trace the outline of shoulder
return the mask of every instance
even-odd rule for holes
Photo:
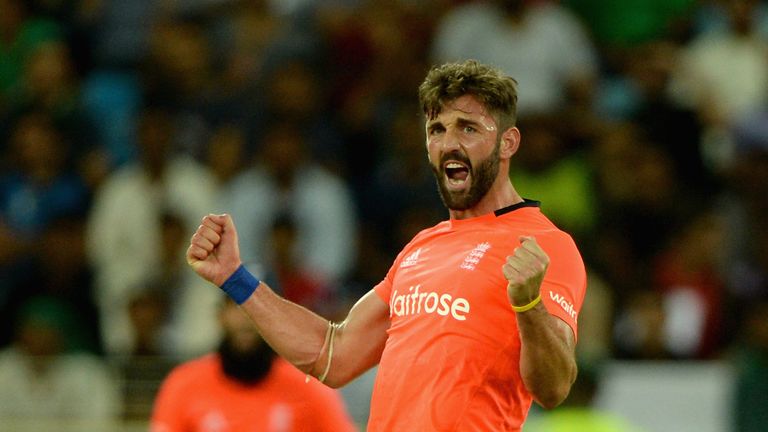
[[[533,235],[538,234],[556,234],[558,232],[562,232],[541,210],[538,203],[535,205],[529,205],[501,214],[497,218],[497,228],[502,230],[507,229],[517,231],[522,231],[529,232]]]
[[[581,256],[577,246],[571,235],[558,227],[537,207],[526,207],[504,215],[499,217],[504,221],[504,225],[517,232],[535,237],[537,241],[548,254],[552,255],[563,256],[576,260],[577,264],[581,265]]]
[[[423,229],[414,235],[414,236],[401,250],[395,260],[395,263],[403,259],[407,255],[420,247],[427,242],[436,237],[451,231],[450,225],[448,221],[443,221],[431,227]]]
[[[580,252],[573,238],[567,233],[555,227],[551,229],[535,235],[536,240],[540,246],[549,257],[549,264],[545,278],[546,281],[550,282],[562,287],[568,286],[575,293],[582,293],[578,298],[583,298],[583,292],[586,289],[587,277],[586,267]]]
[[[537,241],[548,255],[553,263],[557,266],[563,266],[579,273],[585,273],[583,260],[577,245],[571,235],[553,225],[551,229],[542,232],[535,235]]]
[[[450,221],[442,221],[433,226],[423,229],[417,233],[409,243],[410,244],[418,242],[431,237],[449,232],[451,230]]]
[[[552,231],[552,230],[561,231],[545,214],[541,209],[539,201],[532,204],[521,207],[507,213],[502,214],[498,217],[501,222],[533,230]]]

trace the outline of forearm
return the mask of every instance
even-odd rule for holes
[[[516,315],[521,342],[520,372],[526,387],[532,394],[537,402],[545,408],[550,409],[560,404],[567,396],[576,377],[577,371],[574,352],[572,331],[565,323],[554,316],[550,315],[542,303],[530,310]]]
[[[329,326],[329,321],[309,310],[301,306],[286,300],[276,294],[265,283],[261,283],[256,290],[241,306],[254,322],[262,336],[278,354],[304,372],[312,374],[318,360],[326,342],[326,337]]]
[[[379,299],[373,291],[362,297],[351,310],[344,321],[337,324],[333,334],[329,334],[329,321],[303,307],[285,300],[273,292],[266,284],[262,283],[258,288],[241,306],[252,319],[263,337],[277,353],[304,372],[317,377],[325,376],[324,383],[332,387],[340,387],[378,363],[386,341],[389,324],[388,315],[388,305]]]
[[[338,325],[332,325],[327,320],[303,307],[282,298],[248,272],[240,260],[236,229],[230,215],[211,215],[204,216],[201,224],[193,235],[186,255],[187,263],[204,279],[219,287],[248,314],[258,329],[263,339],[282,357],[306,373],[327,378],[325,382],[330,385],[341,385],[377,363],[386,341],[389,322],[389,306],[372,290],[353,306],[344,322]]]

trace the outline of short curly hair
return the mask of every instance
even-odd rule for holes
[[[504,130],[515,125],[517,114],[517,81],[495,68],[481,63],[475,60],[467,60],[460,63],[448,63],[431,68],[418,90],[420,104],[425,115],[430,119],[435,118],[442,110],[445,104],[462,96],[468,94],[475,96],[485,107],[489,109],[499,125],[500,129]]]

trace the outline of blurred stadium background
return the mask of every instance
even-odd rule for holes
[[[145,430],[158,383],[174,364],[217,347],[216,290],[197,280],[183,262],[185,245],[203,213],[227,211],[238,221],[244,257],[256,272],[285,295],[331,318],[343,316],[350,303],[380,280],[400,247],[418,230],[446,217],[424,156],[422,121],[415,91],[430,64],[472,57],[501,67],[519,80],[522,143],[510,176],[522,195],[543,201],[542,209],[580,243],[591,278],[579,328],[580,379],[565,406],[547,414],[534,408],[527,431],[764,431],[768,426],[768,167],[768,2],[759,0],[521,0],[475,2],[456,0],[0,0],[0,343],[0,430]],[[343,390],[355,419],[364,424],[374,370]]]

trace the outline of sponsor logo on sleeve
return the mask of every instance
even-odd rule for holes
[[[564,297],[559,294],[549,290],[549,295],[550,299],[556,303],[569,315],[577,322],[578,314],[573,304],[567,301]]]

